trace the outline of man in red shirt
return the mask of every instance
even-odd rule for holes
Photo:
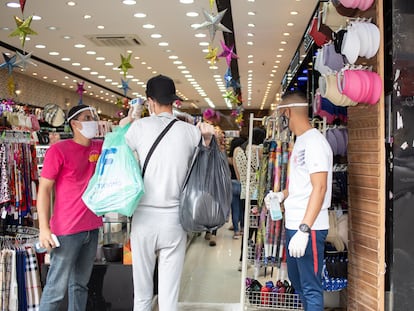
[[[84,105],[79,105],[72,108],[69,112],[67,120],[73,132],[73,139],[63,140],[51,145],[46,153],[40,179],[37,203],[40,233],[39,238],[40,246],[46,248],[50,251],[50,267],[41,300],[39,309],[43,311],[57,310],[68,289],[68,310],[85,310],[88,296],[88,284],[96,254],[99,229],[102,225],[102,219],[89,210],[81,198],[95,169],[102,147],[103,141],[92,139],[97,135],[98,123],[98,117],[94,108]],[[51,234],[56,235],[60,244],[58,248]],[[52,208],[51,195],[55,189],[54,203]]]

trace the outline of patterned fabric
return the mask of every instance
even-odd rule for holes
[[[247,164],[248,160],[247,155],[251,150],[251,164],[250,187],[250,199],[257,199],[258,183],[257,174],[257,170],[259,166],[259,153],[260,147],[256,145],[248,146],[245,151],[240,147],[236,147],[234,154],[234,159],[237,169],[239,173],[241,186],[241,191],[240,198],[245,200],[246,196],[246,192],[247,170]]]
[[[23,311],[27,310],[27,300],[25,279],[26,257],[26,252],[24,251],[18,250],[16,256],[17,260],[16,269],[17,273],[16,274],[17,278],[18,290],[18,309],[19,311]]]
[[[9,310],[7,311],[18,311],[18,294],[17,273],[16,250],[11,250],[11,254],[10,273],[11,274],[10,281],[9,303]]]
[[[33,247],[26,247],[26,282],[27,304],[27,311],[38,311],[39,309],[40,299],[42,290],[40,282],[39,269],[36,255],[34,251]]]
[[[11,199],[11,195],[9,183],[9,172],[7,160],[6,150],[6,146],[3,142],[0,146],[0,203],[2,203],[9,202]]]

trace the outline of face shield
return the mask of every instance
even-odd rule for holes
[[[281,103],[283,104],[278,105],[276,109],[277,111],[276,115],[277,121],[277,131],[279,138],[283,141],[289,141],[289,139],[291,135],[291,131],[289,127],[289,118],[286,114],[288,108],[297,107],[306,107],[309,105],[306,103],[289,103],[285,104]]]
[[[86,107],[79,110],[67,119],[68,123],[69,122],[71,121],[69,120],[76,119],[81,113],[86,112],[88,113],[84,113],[83,116],[82,120],[78,120],[81,121],[99,121],[99,116],[95,108],[91,107]]]

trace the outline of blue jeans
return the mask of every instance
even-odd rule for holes
[[[237,180],[232,180],[232,199],[231,204],[232,222],[234,230],[234,232],[236,232],[240,231],[239,224],[242,211],[240,195],[241,191],[241,185],[239,181]]]
[[[98,229],[94,230],[70,235],[58,236],[60,247],[52,250],[50,256],[50,266],[41,298],[39,310],[46,311],[59,310],[59,305],[68,290],[68,311],[82,311],[86,310],[88,294],[88,289],[87,285],[89,281],[96,255],[98,240]]]
[[[323,290],[321,278],[321,274],[323,265],[324,253],[324,244],[328,231],[329,230],[312,230],[309,239],[304,257],[296,258],[290,257],[288,249],[287,252],[287,261],[288,275],[293,287],[300,296],[303,304],[306,311],[323,311],[324,307]],[[286,229],[287,248],[292,237],[297,231]]]

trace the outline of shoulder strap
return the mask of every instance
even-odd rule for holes
[[[178,119],[173,119],[164,129],[159,135],[153,144],[149,151],[144,163],[142,171],[142,178],[144,178],[145,173],[149,160],[151,157],[156,147],[164,136],[176,121],[178,121]]]

